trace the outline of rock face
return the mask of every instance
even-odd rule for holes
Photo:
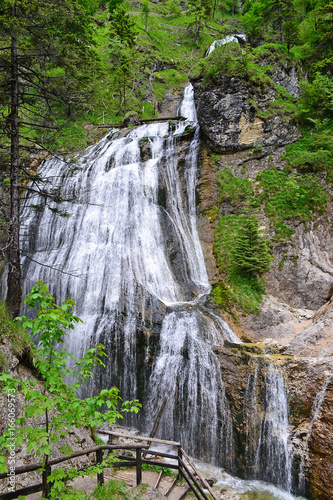
[[[234,432],[239,444],[236,459],[239,474],[248,478],[249,462],[244,447],[249,431],[246,422],[246,404],[248,382],[256,371],[259,385],[263,387],[270,349],[277,349],[271,360],[284,374],[288,405],[291,439],[295,452],[292,460],[293,478],[292,490],[314,500],[328,500],[332,498],[333,486],[333,326],[333,234],[331,224],[332,207],[330,202],[325,213],[310,222],[305,223],[295,220],[286,222],[294,231],[290,239],[275,243],[273,250],[274,260],[267,276],[266,293],[259,315],[241,316],[233,326],[238,335],[262,343],[263,355],[246,346],[220,349],[218,355],[235,425]],[[264,119],[261,113],[275,97],[273,87],[261,93],[247,82],[222,74],[214,83],[204,88],[199,80],[194,82],[198,118],[203,134],[198,189],[199,195],[199,231],[210,281],[214,283],[221,279],[213,254],[214,232],[220,215],[238,214],[238,207],[226,202],[219,202],[219,188],[216,178],[217,171],[229,168],[235,177],[255,179],[257,174],[274,166],[281,171],[284,167],[285,146],[300,138],[294,121],[277,115]],[[284,87],[294,97],[301,95],[295,68],[285,64],[277,67],[270,76],[275,83]],[[262,209],[259,215],[269,234],[273,237],[274,231]]]
[[[221,75],[215,82],[203,88],[201,81],[193,81],[198,119],[203,133],[209,145],[214,152],[220,153],[242,151],[255,146],[262,147],[272,146],[276,147],[292,143],[299,138],[298,126],[291,119],[281,116],[277,112],[268,118],[264,118],[257,113],[267,111],[269,102],[275,99],[275,91],[272,86],[263,91],[245,81],[229,75]]]

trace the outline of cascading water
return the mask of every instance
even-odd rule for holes
[[[249,477],[261,478],[284,487],[287,491],[291,491],[291,466],[292,462],[289,439],[289,429],[288,406],[283,376],[279,368],[270,363],[266,363],[256,364],[253,375],[249,374],[244,400],[244,411],[246,419],[245,432],[245,458]]]
[[[60,189],[64,197],[77,202],[63,202],[61,208],[71,215],[65,219],[46,207],[36,212],[27,207],[23,215],[24,225],[22,248],[26,256],[23,262],[24,294],[39,280],[46,282],[58,302],[70,295],[76,302],[76,312],[83,320],[68,337],[66,347],[79,358],[88,348],[101,342],[105,345],[108,358],[106,369],[95,372],[92,386],[84,388],[87,394],[112,384],[118,386],[124,399],[138,398],[145,404],[136,425],[149,432],[160,410],[164,406],[158,433],[162,438],[180,440],[189,452],[233,470],[235,453],[232,417],[219,362],[214,350],[223,344],[223,339],[233,342],[240,342],[228,325],[202,304],[201,297],[208,293],[210,288],[196,225],[196,206],[195,193],[199,137],[192,87],[187,86],[179,112],[187,121],[144,125],[131,130],[112,131],[98,143],[75,157],[71,165],[56,159],[45,160],[39,174],[52,182],[52,187]],[[279,472],[287,469],[285,432],[287,428],[285,390],[278,371],[273,367],[267,373],[265,419],[261,420],[260,441],[254,454],[257,466],[267,472],[260,456],[266,452],[270,464],[277,460]],[[280,484],[289,485],[286,473],[280,472],[278,477],[273,474],[268,478]],[[44,200],[33,200],[34,206]]]
[[[176,439],[194,454],[210,461],[215,461],[219,456],[221,464],[232,470],[233,460],[233,442],[231,414],[218,361],[211,349],[212,346],[221,344],[221,337],[214,323],[198,312],[181,310],[172,312],[165,317],[162,327],[160,353],[155,362],[150,380],[149,398],[147,408],[148,415],[156,415],[156,409],[165,401],[166,405],[159,428],[159,435],[165,438]],[[147,432],[151,430],[153,423],[152,419],[148,420]]]
[[[305,493],[306,487],[306,468],[308,464],[309,458],[309,444],[312,434],[313,428],[315,424],[320,416],[321,409],[325,398],[327,389],[333,377],[333,370],[325,376],[322,386],[317,394],[312,407],[311,412],[311,419],[305,442],[301,459],[298,480],[298,488],[301,493]]]

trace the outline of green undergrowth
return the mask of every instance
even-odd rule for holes
[[[277,69],[281,63],[290,62],[295,62],[294,59],[287,55],[283,46],[276,44],[269,44],[253,49],[248,46],[245,48],[235,42],[231,42],[216,49],[206,58],[201,60],[192,70],[191,77],[195,79],[202,79],[202,85],[205,87],[216,80],[221,74],[226,74],[240,79],[249,86],[253,88],[254,92],[261,92],[266,91],[270,88],[275,90],[275,95],[273,100],[266,103],[266,110],[259,110],[257,104],[253,99],[251,103],[256,110],[258,116],[264,120],[268,120],[276,116],[281,116],[283,120],[296,120],[298,116],[297,100],[293,97],[282,87],[274,83],[271,77]]]
[[[30,359],[33,355],[34,348],[30,337],[28,333],[15,321],[10,317],[6,304],[0,302],[0,343],[6,339],[8,339],[11,345],[13,352],[20,357],[26,353]],[[0,351],[0,369],[6,368],[6,359],[4,355]]]
[[[308,126],[302,127],[302,136],[300,140],[286,147],[286,153],[284,157],[290,166],[297,169],[302,172],[326,172],[328,181],[333,182],[333,143],[332,139],[333,133],[333,120],[316,128]]]
[[[142,484],[134,488],[130,488],[125,481],[111,479],[102,486],[98,486],[92,494],[86,496],[84,500],[140,500],[145,493],[147,492],[148,486],[147,484]]]
[[[249,216],[244,214],[235,215],[224,215],[220,217],[215,232],[214,253],[219,271],[224,275],[224,279],[213,287],[212,294],[216,303],[223,309],[228,311],[237,316],[239,310],[245,314],[253,313],[256,314],[259,312],[264,290],[264,281],[261,275],[252,275],[239,267],[235,258],[234,251],[238,238],[247,222]],[[258,259],[260,260],[260,253],[258,253]],[[257,223],[258,233],[260,231]]]
[[[275,229],[275,236],[276,240],[283,239],[292,235],[294,231],[283,222],[297,220],[305,222],[313,219],[317,216],[323,214],[326,208],[329,197],[328,192],[319,184],[318,180],[314,174],[289,174],[274,167],[258,174],[257,179],[259,182],[261,193],[258,198],[261,203],[263,203],[265,212]]]
[[[325,188],[321,185],[320,180],[316,174],[308,173],[303,174],[279,170],[275,166],[258,174],[254,180],[236,177],[229,168],[217,172],[216,176],[219,186],[219,204],[215,205],[207,214],[211,221],[218,219],[214,239],[214,253],[218,268],[224,279],[213,287],[212,294],[215,301],[221,308],[232,313],[236,318],[239,313],[246,314],[259,312],[264,290],[264,278],[265,268],[258,268],[256,273],[247,272],[241,265],[239,254],[235,250],[240,243],[244,244],[244,227],[253,219],[254,236],[262,239],[260,248],[256,247],[256,241],[248,239],[250,247],[254,248],[257,253],[257,261],[265,259],[269,270],[269,254],[275,242],[289,241],[294,233],[292,222],[296,220],[307,222],[324,213],[330,196]],[[269,242],[265,227],[260,225],[260,214],[262,210],[269,219],[271,228],[274,232]],[[233,207],[232,213],[219,215],[220,207],[222,203],[227,203]],[[281,262],[279,270],[284,266]]]
[[[162,469],[161,470],[161,466],[152,465],[150,464],[142,464],[142,470],[144,471],[148,471],[160,473]],[[166,467],[163,467],[163,474],[167,476],[172,476],[176,475],[176,471]]]
[[[188,12],[183,10],[176,1],[170,0],[164,4],[149,5],[150,10],[147,21],[147,30],[139,4],[133,5],[129,13],[131,18],[135,23],[136,36],[135,47],[131,50],[129,70],[126,79],[126,105],[122,104],[117,81],[117,70],[118,64],[112,52],[109,15],[106,8],[99,10],[93,15],[97,22],[94,28],[94,40],[97,59],[91,70],[93,77],[87,100],[80,109],[72,108],[70,117],[66,117],[60,107],[55,116],[55,122],[60,128],[52,139],[52,148],[62,151],[77,151],[95,142],[105,134],[106,130],[103,126],[120,126],[125,115],[130,111],[136,112],[140,119],[152,119],[159,116],[161,104],[168,91],[179,92],[188,80],[188,75],[192,67],[198,62],[214,39],[232,30],[227,21],[222,25],[213,20],[201,29],[199,43],[196,44],[194,32],[190,29],[195,17]],[[39,138],[43,137],[42,130]],[[164,11],[170,14],[165,16]]]

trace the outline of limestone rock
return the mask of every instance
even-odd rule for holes
[[[198,120],[204,135],[213,151],[220,153],[242,151],[255,146],[262,147],[272,146],[277,147],[292,143],[299,138],[298,126],[292,120],[285,116],[280,116],[277,112],[270,117],[264,119],[258,115],[258,110],[267,111],[267,102],[275,99],[275,91],[273,87],[268,87],[264,92],[245,81],[229,75],[221,75],[215,82],[203,87],[200,81],[193,81]]]

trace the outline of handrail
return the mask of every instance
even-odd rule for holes
[[[94,447],[76,452],[69,456],[58,458],[48,461],[49,466],[55,465],[80,456],[87,455],[94,452],[105,449],[113,450],[114,449],[124,449],[124,445],[99,445]],[[31,472],[40,469],[44,467],[44,465],[39,463],[40,464],[33,464],[26,466],[17,467],[15,470],[15,475],[24,474],[22,473]],[[126,445],[126,449],[140,449],[144,447],[141,445],[133,445]],[[0,479],[3,479],[7,477],[8,473],[0,473]]]
[[[129,459],[123,459],[119,462],[113,464],[113,467],[136,467],[136,479],[137,485],[141,483],[142,479],[142,464],[150,464],[157,465],[162,468],[166,466],[178,470],[179,477],[183,477],[198,500],[209,500],[198,481],[190,471],[185,463],[183,459],[185,459],[214,500],[218,500],[218,497],[204,478],[196,468],[179,443],[176,442],[138,436],[132,436],[106,431],[97,431],[102,433],[117,437],[124,437],[142,441],[151,441],[170,445],[177,446],[178,450],[178,455],[173,455],[169,453],[157,452],[148,449],[148,445],[140,444],[106,444],[97,446],[76,452],[68,456],[53,459],[48,462],[47,467],[39,463],[21,467],[17,467],[15,471],[16,475],[34,471],[39,469],[43,469],[42,476],[43,482],[12,492],[0,494],[0,499],[5,500],[14,499],[23,494],[28,495],[42,490],[43,484],[48,486],[44,495],[48,499],[53,485],[46,480],[51,473],[51,466],[64,462],[68,460],[92,453],[96,453],[96,464],[103,462],[103,450],[115,450],[119,449],[136,450],[136,457]],[[148,454],[164,456],[177,461],[177,464],[167,464],[145,459],[145,456]],[[104,476],[103,471],[97,474],[97,483],[101,486],[104,482]],[[9,474],[1,473],[0,479],[6,478]]]
[[[120,433],[103,430],[98,430],[97,433],[102,434],[109,435],[117,437],[121,437],[134,440],[135,441],[147,441],[152,442],[174,446],[180,447],[181,445],[179,442],[163,440],[155,438],[145,437],[140,436],[128,435]]]
[[[180,450],[182,454],[190,465],[195,473],[199,478],[202,482],[213,498],[215,500],[219,500],[219,498],[206,480],[198,470],[195,466],[194,464],[182,448]]]

